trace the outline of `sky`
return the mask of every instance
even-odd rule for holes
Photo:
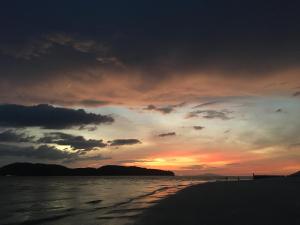
[[[119,0],[105,1],[54,0],[50,1],[11,1],[2,4],[0,14],[0,166],[15,162],[36,162],[61,164],[70,167],[97,167],[108,164],[112,164],[172,170],[181,175],[195,175],[208,173],[246,175],[254,173],[288,174],[300,169],[300,76],[300,26],[299,1],[216,0],[180,1],[123,1]]]

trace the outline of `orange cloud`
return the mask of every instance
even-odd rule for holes
[[[101,102],[108,104],[118,105],[119,104],[127,106],[155,104],[167,104],[185,102],[201,101],[204,97],[241,96],[257,95],[276,94],[280,93],[291,94],[293,88],[300,85],[297,69],[283,72],[278,72],[271,75],[259,77],[243,76],[228,76],[224,74],[215,72],[178,74],[175,72],[167,77],[167,79],[157,77],[152,80],[146,76],[143,76],[143,72],[125,70],[116,72],[106,71],[102,69],[86,69],[82,70],[69,72],[60,76],[55,76],[52,80],[50,74],[47,82],[41,81],[36,81],[19,85],[7,81],[1,83],[0,87],[3,91],[1,97],[1,102],[25,103],[29,104],[38,103],[45,103],[74,106],[82,106],[88,101]],[[14,88],[14,92],[10,92],[12,85]]]

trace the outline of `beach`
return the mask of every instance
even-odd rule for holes
[[[191,186],[180,191],[173,195],[162,200],[156,205],[146,210],[136,222],[135,225],[217,225],[296,225],[300,224],[300,178],[276,178],[274,179],[267,179],[243,181],[213,182]]]

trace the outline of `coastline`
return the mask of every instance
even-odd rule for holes
[[[190,186],[165,199],[161,200],[159,203],[148,209],[139,217],[135,223],[137,225],[164,225],[168,224],[173,225],[221,225],[242,225],[282,225],[286,224],[291,225],[300,225],[300,178],[294,177],[288,178],[281,178],[241,181],[219,181]]]

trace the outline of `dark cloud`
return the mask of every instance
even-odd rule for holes
[[[143,143],[140,140],[136,139],[114,139],[116,140],[109,141],[111,147],[112,146],[118,146],[129,145],[133,145]]]
[[[192,127],[196,130],[202,130],[206,127],[200,126],[194,126]]]
[[[14,145],[0,144],[0,156],[3,157],[11,157],[15,159],[16,160],[18,160],[18,158],[25,158],[42,161],[40,160],[51,161],[60,161],[64,163],[71,163],[76,161],[97,160],[102,160],[109,159],[108,157],[104,157],[101,155],[89,156],[85,156],[79,151],[71,152],[63,150],[60,150],[55,147],[46,145],[42,145],[37,147],[32,146],[26,147],[18,146]]]
[[[11,127],[39,127],[47,129],[59,129],[70,128],[76,126],[80,126],[84,125],[95,124],[111,123],[115,120],[111,116],[101,115],[100,114],[88,113],[81,109],[77,110],[71,109],[66,108],[54,107],[50,105],[44,105],[28,106],[8,104],[3,104],[5,105],[0,105],[0,126]]]
[[[37,3],[33,1],[19,4],[6,2],[1,9],[2,45],[2,52],[23,59],[30,59],[55,53],[55,49],[59,47],[69,48],[78,54],[91,54],[96,58],[107,57],[107,48],[129,65],[151,70],[152,66],[156,70],[159,65],[161,71],[168,70],[171,66],[175,70],[201,68],[205,70],[212,67],[233,72],[240,70],[261,71],[271,70],[275,67],[283,67],[297,65],[299,58],[299,44],[300,30],[298,26],[300,18],[297,10],[300,4],[295,1],[287,3],[280,0],[272,1],[272,5],[256,0],[247,0],[242,3],[236,0],[225,1],[188,1],[184,3],[180,1],[148,2],[133,1],[130,5],[121,1],[113,2],[95,2],[83,4],[79,1],[73,1],[72,6],[66,0],[55,3]],[[32,16],[25,16],[24,11]],[[28,45],[24,40],[30,40]]]
[[[13,142],[17,143],[22,142],[30,142],[34,141],[34,137],[32,136],[28,136],[24,133],[17,132],[13,130],[7,130],[0,133],[0,142]]]
[[[200,115],[203,117],[201,118],[210,119],[215,119],[228,120],[233,118],[228,116],[230,115],[228,114],[233,113],[227,110],[223,110],[219,111],[215,110],[196,110],[198,111],[194,111],[187,114],[186,118],[191,118],[198,117]]]
[[[86,130],[90,132],[97,130],[97,126],[81,126],[80,125],[79,130]]]
[[[64,133],[60,132],[52,132],[50,133],[45,133],[43,137],[38,140],[39,143],[55,144],[62,145],[67,145],[71,146],[74,150],[83,150],[87,151],[92,150],[96,148],[102,148],[107,146],[108,145],[102,141],[104,140],[86,139],[82,136],[77,136]]]
[[[58,150],[57,148],[50,146],[46,145],[42,145],[38,147],[28,146],[30,147],[23,147],[12,145],[10,145],[0,144],[0,156],[5,157],[3,156],[21,157],[25,157],[38,159],[51,160],[62,160],[72,158],[78,158],[78,157],[77,153],[73,153],[65,151]]]
[[[68,47],[80,53],[92,53],[96,54],[98,58],[103,58],[107,51],[107,47],[100,43],[93,40],[86,39],[72,36],[64,33],[48,33],[50,34],[40,36],[36,36],[35,38],[28,39],[22,45],[4,46],[0,46],[0,49],[4,55],[5,54],[12,56],[19,59],[31,60],[35,58],[41,57],[46,54],[50,54],[52,49],[59,47]]]
[[[177,134],[174,132],[169,132],[167,133],[163,133],[158,135],[158,137],[165,137],[170,136],[174,136]]]

